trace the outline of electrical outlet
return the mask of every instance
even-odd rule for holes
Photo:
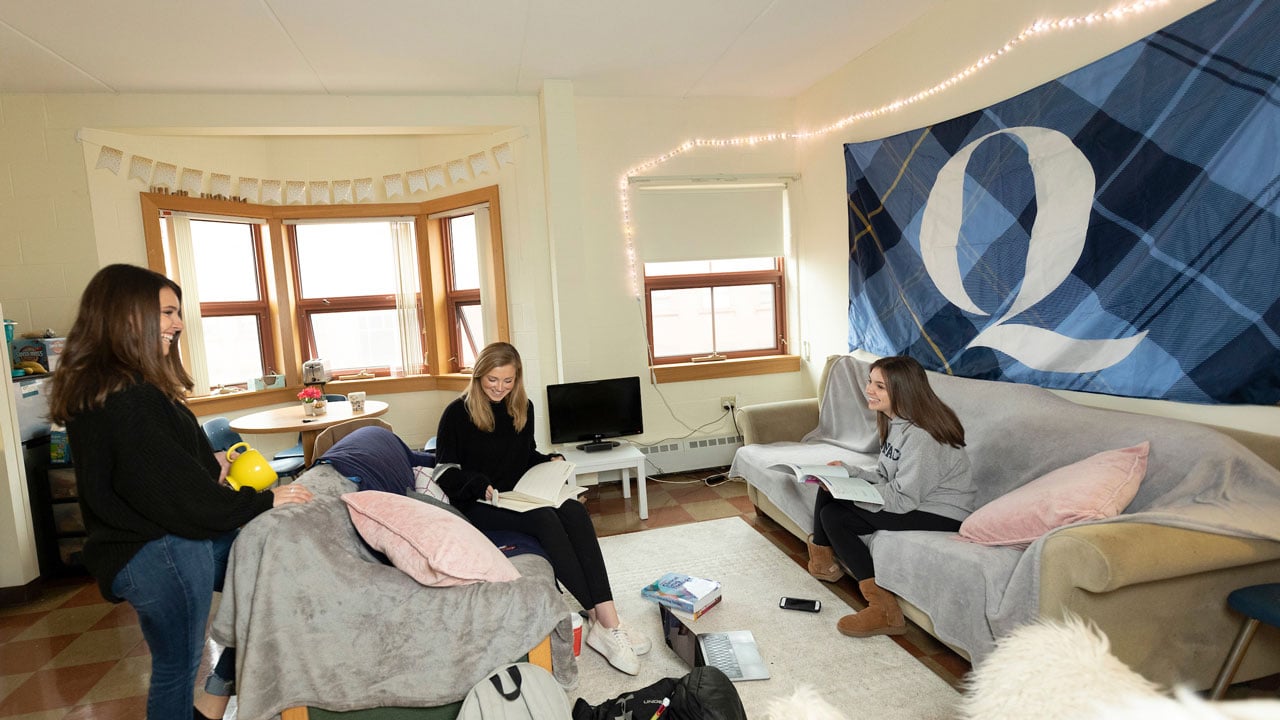
[[[721,406],[723,410],[732,410],[736,408],[737,404],[736,395],[727,395],[721,397]]]

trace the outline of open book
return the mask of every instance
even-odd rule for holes
[[[876,505],[883,505],[883,500],[878,491],[868,482],[860,478],[851,476],[843,465],[799,465],[788,463],[773,464],[770,469],[791,473],[798,482],[823,485],[836,499],[855,501]]]
[[[575,464],[565,461],[547,461],[533,466],[523,475],[512,490],[500,493],[496,499],[488,502],[495,506],[522,512],[542,507],[557,507],[568,499],[576,497],[587,490],[586,488],[568,485],[568,481],[574,474]]]

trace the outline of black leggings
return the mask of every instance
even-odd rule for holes
[[[465,513],[474,526],[482,530],[504,530],[525,533],[537,539],[549,557],[556,577],[584,608],[590,610],[599,604],[613,599],[605,565],[593,524],[585,507],[578,500],[566,500],[559,508],[541,508],[525,512],[520,512],[499,508],[480,502],[474,503]]]
[[[814,544],[832,547],[835,554],[858,581],[874,577],[875,571],[870,550],[860,537],[880,530],[897,531],[915,530],[953,532],[959,531],[961,521],[918,510],[902,514],[868,511],[848,501],[837,500],[829,492],[820,489],[815,503],[813,540]]]

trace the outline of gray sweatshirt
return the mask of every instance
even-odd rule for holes
[[[939,443],[927,431],[900,417],[890,421],[889,431],[881,449],[878,466],[874,471],[850,466],[850,474],[871,482],[884,500],[883,508],[859,503],[860,507],[873,511],[883,509],[896,515],[918,510],[962,521],[973,511],[976,488],[970,475],[970,463],[966,450]]]

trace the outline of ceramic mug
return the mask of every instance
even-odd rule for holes
[[[267,459],[258,451],[251,448],[247,442],[239,442],[229,448],[226,452],[227,458],[231,463],[227,478],[229,485],[233,488],[238,490],[242,487],[249,487],[259,491],[264,490],[276,482],[278,476]],[[232,453],[239,448],[244,448],[233,461]]]
[[[366,393],[362,391],[357,392],[352,392],[348,394],[348,399],[351,404],[351,408],[352,412],[363,412],[365,408]]]

